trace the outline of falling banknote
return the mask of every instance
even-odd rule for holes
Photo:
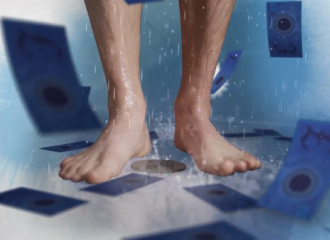
[[[233,212],[237,211],[241,209],[250,209],[258,207],[258,202],[254,199],[250,197],[240,193],[233,189],[227,187],[221,184],[213,184],[209,185],[205,185],[185,188],[185,190],[189,192],[195,196],[216,207],[224,212]]]
[[[41,191],[22,187],[0,193],[0,205],[9,206],[18,209],[31,212],[36,214],[40,214],[49,217],[51,217],[64,212],[68,210],[82,205],[88,202],[81,200]]]
[[[213,80],[211,90],[211,94],[213,94],[217,92],[226,82],[230,77],[234,71],[242,54],[242,50],[236,50],[238,51],[234,51],[228,52],[226,59],[221,65],[221,68],[219,72],[215,77]]]
[[[129,238],[125,238],[124,240],[255,240],[256,237],[246,232],[231,224],[224,221],[214,222],[207,224],[203,225],[199,225],[187,228],[183,228],[170,231],[163,232],[141,236]]]
[[[140,174],[132,173],[109,181],[101,184],[95,185],[81,189],[82,190],[92,192],[98,194],[100,194],[112,196],[119,196],[119,195],[134,191],[140,188],[145,187],[149,185],[157,182],[163,180],[163,178],[156,177],[145,175]]]
[[[316,212],[326,194],[330,184],[329,171],[330,173],[330,122],[317,121],[311,120],[299,120],[297,124],[292,143],[282,166],[274,181],[267,190],[265,194],[260,200],[259,205],[269,209],[275,210],[280,212],[306,220],[311,218]]]
[[[292,1],[288,2],[267,2],[267,18],[268,34],[268,38],[270,53],[271,57],[293,57],[300,58],[303,56],[302,51],[302,27],[301,20],[302,4],[299,0],[295,2]]]
[[[88,100],[90,87],[84,87],[79,84],[70,55],[64,28],[57,26],[7,19],[3,19],[2,22],[8,57],[11,63],[16,83],[26,107],[39,131],[45,133],[64,131],[81,130],[101,128],[102,126],[88,104]]]

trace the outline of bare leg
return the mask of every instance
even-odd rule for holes
[[[141,4],[130,6],[127,5],[124,0],[85,0],[85,2],[99,51],[108,86],[109,123],[96,141],[94,145],[82,152],[72,157],[64,159],[61,165],[61,170],[59,174],[63,179],[75,181],[75,182],[84,180],[89,183],[98,183],[106,181],[120,174],[124,166],[129,159],[133,157],[140,157],[148,154],[151,148],[149,134],[145,122],[146,106],[140,84],[140,68],[139,64],[140,44],[140,26],[141,12],[142,8]]]
[[[179,93],[175,102],[175,110],[176,126],[174,143],[177,148],[190,154],[194,159],[200,170],[213,174],[223,176],[232,175],[235,171],[242,172],[262,167],[260,163],[255,157],[234,147],[222,138],[209,120],[210,116],[210,91],[213,78],[218,59],[229,23],[233,9],[235,4],[235,0],[179,0],[181,17],[182,45],[183,56],[182,58],[183,72],[181,86]]]

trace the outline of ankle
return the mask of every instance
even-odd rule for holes
[[[131,118],[135,121],[141,120],[145,121],[145,117],[147,108],[145,102],[138,102],[140,103],[134,102],[134,104],[132,105],[126,106],[128,105],[119,105],[111,103],[109,103],[109,108],[108,106],[109,112],[109,117],[112,118],[118,117],[121,116],[127,116]]]
[[[139,86],[133,86],[133,85],[129,87],[123,86],[115,86],[114,84],[109,86],[108,93],[108,106],[109,112],[115,112],[119,111],[117,109],[124,111],[133,112],[137,110],[141,111],[146,110],[146,105],[144,97],[142,90]]]
[[[175,101],[174,106],[174,110],[175,116],[181,117],[179,116],[186,115],[195,116],[199,118],[205,118],[203,117],[210,118],[211,116],[211,108],[210,101],[204,100],[206,99],[202,100],[200,97],[199,99],[195,97],[194,98],[181,96],[178,96]]]

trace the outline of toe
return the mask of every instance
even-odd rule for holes
[[[85,182],[91,184],[96,184],[105,182],[111,179],[111,175],[103,169],[96,168],[98,169],[93,170],[85,175],[84,178]]]
[[[65,169],[74,158],[75,157],[67,157],[61,162],[60,167],[61,170]]]
[[[249,170],[253,170],[257,168],[258,164],[258,160],[253,156],[252,155],[248,155],[244,157],[244,161],[245,161],[247,165],[247,169]]]
[[[75,164],[73,164],[64,172],[63,177],[63,178],[67,180],[71,180],[75,182],[78,182],[79,180],[78,170],[82,165],[86,164],[86,161],[91,159],[80,158],[80,159],[75,161]]]
[[[59,174],[60,177],[64,180],[69,180],[70,178],[70,174],[69,176],[68,171],[63,172],[65,171],[61,171]]]
[[[236,162],[235,171],[238,172],[245,173],[247,170],[247,163],[245,161],[241,160],[242,161],[238,161]]]
[[[74,182],[79,182],[79,175],[77,173],[77,169],[80,167],[81,163],[77,163],[69,168],[67,172],[63,175],[63,179],[70,180]]]
[[[63,163],[62,161],[61,166],[59,174],[60,176],[66,173],[72,166],[76,164],[77,160],[81,159],[80,158],[80,157],[76,155],[76,156],[69,157],[63,160]]]
[[[106,175],[107,176],[100,176],[98,172],[93,171],[91,172],[90,172],[84,176],[84,181],[87,183],[92,184],[96,184],[108,181],[110,178],[110,177]]]
[[[221,164],[221,166],[219,168],[219,175],[222,176],[228,176],[233,174],[234,173],[236,164],[233,161],[229,160],[224,160]]]
[[[78,168],[76,172],[75,176],[72,180],[72,181],[77,182],[83,181],[86,176],[91,170],[97,166],[98,162],[96,161],[89,161],[83,164],[79,167]]]
[[[109,180],[114,177],[118,176],[123,168],[123,166],[120,167],[119,165],[117,166],[114,161],[109,161],[109,162],[113,164],[108,164],[108,161],[107,162],[103,162],[95,168],[85,175],[84,179],[87,183],[94,184],[105,182]]]
[[[81,158],[73,157],[73,159],[69,161],[65,167],[59,172],[59,176],[64,179],[66,180],[70,179],[70,176],[72,176],[72,172],[76,169],[77,165],[79,166],[81,162],[82,159]]]
[[[256,169],[260,169],[262,165],[260,161],[258,160],[256,160]]]

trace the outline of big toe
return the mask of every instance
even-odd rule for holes
[[[90,172],[84,176],[84,179],[86,183],[92,184],[96,184],[108,181],[110,178],[110,176],[109,175],[104,173],[100,174],[101,173],[93,171],[91,172]]]
[[[103,162],[98,166],[85,175],[84,178],[85,182],[92,184],[96,184],[108,181],[108,180],[119,175],[123,166],[121,167],[117,166],[114,164],[110,164],[106,162]]]

